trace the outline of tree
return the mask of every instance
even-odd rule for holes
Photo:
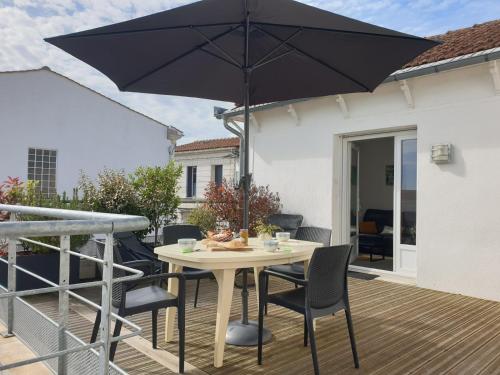
[[[243,222],[243,191],[237,187],[230,185],[225,179],[220,186],[212,182],[207,187],[204,194],[206,201],[205,206],[216,215],[218,222],[227,222],[230,228],[233,232],[237,232],[242,228]],[[256,227],[258,222],[267,222],[269,216],[280,212],[281,203],[278,193],[273,193],[268,186],[257,186],[252,183],[249,190],[249,232],[252,236],[256,234]]]
[[[146,216],[150,221],[149,231],[154,230],[155,239],[155,243],[158,243],[158,232],[160,227],[169,223],[176,218],[176,211],[181,202],[178,195],[179,185],[179,180],[182,173],[182,167],[171,161],[166,166],[148,167],[140,167],[130,176],[132,184],[135,189],[138,196],[139,205],[142,215]]]

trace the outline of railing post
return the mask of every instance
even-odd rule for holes
[[[16,272],[17,244],[17,238],[9,237],[8,240],[8,292],[15,292],[17,288],[16,285]],[[7,332],[2,336],[7,337],[13,336],[14,309],[15,298],[16,297],[12,296],[8,298],[7,325]],[[16,221],[17,219],[16,213],[11,212],[10,217],[10,221]]]
[[[99,368],[99,375],[107,375],[109,371],[110,336],[111,315],[112,295],[113,263],[113,233],[106,234],[104,255],[103,272],[102,271],[104,285],[102,287],[101,312],[100,335],[100,339],[103,344],[100,349]]]
[[[65,350],[67,349],[66,334],[66,330],[69,312],[69,295],[67,290],[59,290],[59,307],[58,342],[59,351]],[[64,235],[60,237],[60,253],[59,276],[59,286],[65,286],[69,285],[70,267],[70,236]],[[67,375],[67,355],[61,355],[58,360],[58,374]]]

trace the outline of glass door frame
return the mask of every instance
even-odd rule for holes
[[[400,227],[399,223],[400,217],[400,204],[401,152],[401,142],[396,140],[411,139],[417,139],[417,132],[414,126],[411,130],[381,131],[377,132],[375,131],[365,134],[340,134],[336,135],[338,140],[336,144],[341,147],[341,152],[338,153],[334,152],[334,159],[336,155],[341,158],[341,170],[334,174],[334,180],[338,177],[341,181],[338,191],[334,193],[333,206],[334,210],[333,215],[334,231],[337,230],[340,236],[334,238],[334,243],[350,243],[351,224],[350,226],[351,201],[350,191],[351,185],[351,148],[352,142],[364,140],[386,138],[390,137],[394,138],[394,202],[393,207],[394,213],[393,260],[393,271],[389,271],[352,265],[348,266],[350,270],[378,274],[400,274],[403,276],[416,277],[416,270],[412,271],[402,269],[399,267],[401,259],[399,242],[400,238],[399,231],[397,236],[396,232]],[[335,214],[335,207],[339,207],[341,212],[340,216]],[[412,246],[411,250],[416,251],[416,246]],[[398,222],[398,229],[396,229],[396,222]]]
[[[394,214],[393,237],[394,269],[396,272],[410,276],[416,276],[417,268],[417,245],[401,244],[401,223],[402,213],[401,202],[402,180],[402,143],[406,140],[416,140],[418,145],[418,141],[416,132],[409,132],[395,137],[394,179]],[[414,258],[414,267],[405,267],[405,263],[403,259],[403,253]],[[417,197],[418,195],[418,180],[417,182]],[[416,172],[418,176],[418,164],[417,166]]]

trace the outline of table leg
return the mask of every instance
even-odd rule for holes
[[[167,309],[166,313],[165,330],[165,342],[169,342],[173,340],[174,334],[175,318],[176,310],[175,306]],[[171,294],[178,295],[178,278],[168,278],[168,292],[173,293]],[[182,266],[177,265],[170,262],[169,265],[169,273],[178,273],[182,272]]]
[[[254,272],[255,288],[256,294],[257,308],[259,305],[259,276],[260,272],[265,268],[263,267],[254,267]]]
[[[222,367],[223,363],[224,350],[225,346],[226,333],[228,325],[233,294],[235,275],[236,270],[232,269],[228,269],[224,270],[215,270],[213,272],[218,284],[218,298],[216,324],[215,340],[214,357],[214,367]]]

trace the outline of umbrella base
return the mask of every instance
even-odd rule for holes
[[[258,346],[258,322],[254,321],[249,321],[248,324],[244,324],[241,320],[228,322],[229,323],[226,335],[226,343],[230,345],[241,346]],[[263,332],[263,343],[266,343],[270,341],[272,337],[272,335],[270,331],[264,327]]]

